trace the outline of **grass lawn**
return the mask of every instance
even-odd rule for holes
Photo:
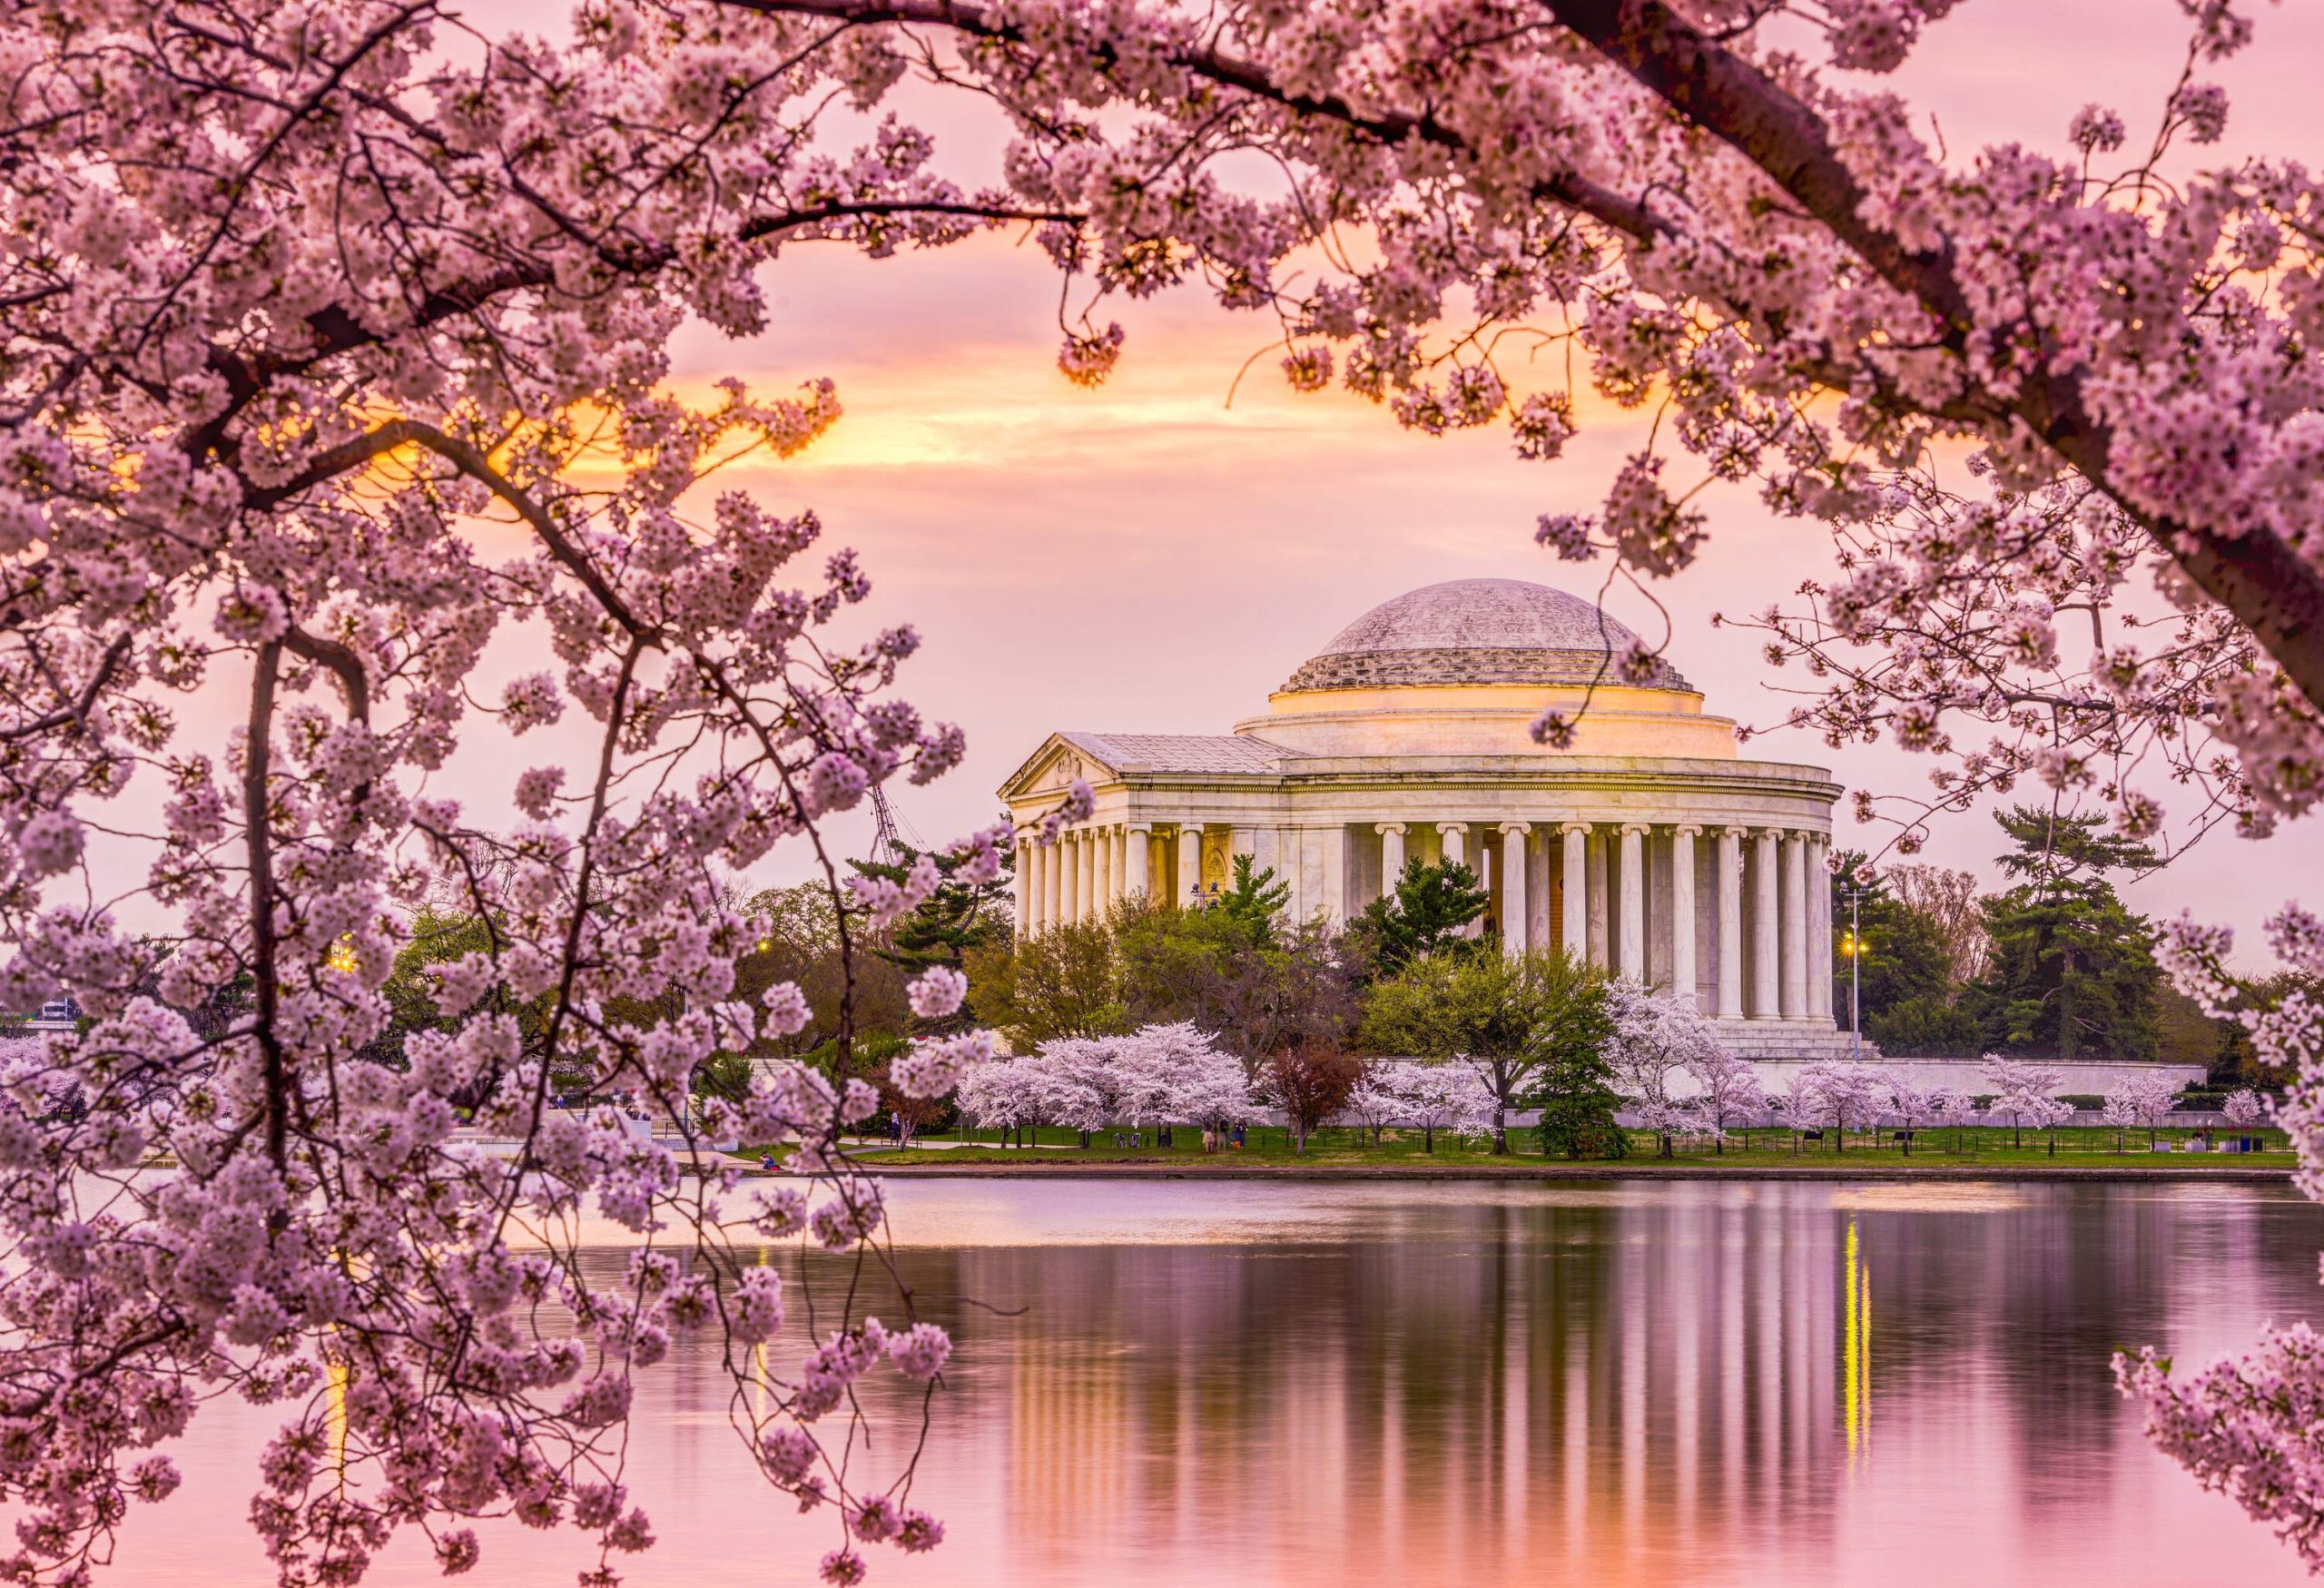
[[[2264,1150],[2249,1154],[2181,1152],[2174,1149],[2195,1132],[2166,1129],[2156,1133],[2170,1153],[2150,1152],[2145,1131],[2133,1129],[2120,1139],[2111,1127],[2066,1127],[2057,1131],[2054,1155],[2044,1134],[1998,1128],[1920,1130],[1907,1154],[1887,1131],[1851,1131],[1840,1144],[1828,1130],[1822,1140],[1804,1140],[1783,1129],[1758,1129],[1729,1138],[1722,1153],[1703,1143],[1680,1140],[1669,1159],[1658,1157],[1658,1141],[1646,1132],[1631,1132],[1628,1165],[1649,1169],[1659,1164],[1748,1169],[1815,1165],[1914,1166],[1956,1170],[2063,1166],[2119,1169],[2210,1168],[2289,1169],[2295,1160],[2280,1130],[2256,1130]],[[979,1132],[971,1144],[956,1130],[933,1139],[938,1144],[898,1152],[872,1138],[850,1151],[863,1163],[935,1168],[972,1165],[1013,1165],[1028,1171],[1094,1164],[1147,1165],[1190,1170],[1264,1167],[1442,1169],[1548,1166],[1531,1131],[1511,1133],[1512,1155],[1496,1157],[1479,1141],[1462,1142],[1441,1132],[1429,1154],[1417,1130],[1387,1130],[1376,1145],[1367,1132],[1334,1127],[1310,1138],[1305,1156],[1294,1155],[1288,1130],[1273,1127],[1248,1131],[1245,1149],[1202,1154],[1198,1129],[1177,1129],[1173,1147],[1159,1147],[1148,1130],[1141,1147],[1115,1146],[1113,1131],[1098,1132],[1085,1149],[1074,1130],[1044,1129],[1035,1148],[1000,1147],[995,1131]]]

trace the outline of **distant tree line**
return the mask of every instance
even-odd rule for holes
[[[2114,879],[2152,870],[2159,859],[2148,847],[2107,831],[2104,817],[2021,806],[1995,814],[2008,845],[1996,860],[2009,884],[1999,892],[1981,893],[1973,873],[1913,863],[1873,869],[1860,852],[1842,853],[1833,893],[1834,1006],[1842,1028],[1849,1026],[1851,974],[1857,972],[1864,1034],[1887,1053],[1917,1056],[2003,1055],[2027,1060],[2122,1059],[2202,1064],[2213,1085],[2277,1087],[2283,1080],[2261,1067],[2240,1023],[2211,1019],[2166,981],[2154,957],[2155,928],[2119,897]],[[2250,991],[2272,1004],[2303,979],[2279,974],[2250,979]],[[1851,941],[1861,949],[1860,964],[1851,964]]]

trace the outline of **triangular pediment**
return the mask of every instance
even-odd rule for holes
[[[1053,794],[1061,797],[1078,780],[1094,784],[1113,779],[1117,772],[1084,745],[1074,744],[1059,734],[1053,734],[1000,788],[1000,797],[1008,802]]]

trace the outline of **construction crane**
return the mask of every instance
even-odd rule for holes
[[[898,817],[881,785],[874,784],[871,792],[875,822],[875,837],[870,859],[875,864],[901,865],[906,863],[907,852],[919,853],[927,847],[919,833]]]

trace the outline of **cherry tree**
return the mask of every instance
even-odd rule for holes
[[[1608,988],[1608,1011],[1614,1028],[1605,1051],[1617,1087],[1640,1127],[1656,1133],[1660,1156],[1670,1156],[1672,1135],[1695,1126],[1699,1113],[1679,1084],[1724,1050],[1713,1024],[1696,1009],[1692,1001],[1669,991],[1649,989],[1629,980],[1618,980]]]
[[[1227,308],[1264,316],[1295,388],[1341,381],[1425,433],[1502,423],[1521,457],[1555,458],[1586,405],[1524,370],[1567,370],[1659,419],[1591,515],[1544,518],[1543,544],[1644,579],[1683,569],[1708,535],[1701,484],[1756,478],[1771,508],[1834,527],[1840,574],[1757,619],[1818,690],[1799,720],[1940,756],[1937,804],[2032,778],[2153,833],[2159,779],[2192,775],[2249,832],[2324,797],[2324,544],[2310,482],[2323,302],[2310,173],[2288,161],[2191,167],[2229,113],[2207,72],[2254,33],[2226,0],[2190,0],[2185,67],[2136,143],[2117,107],[2061,108],[2056,146],[1947,150],[1886,84],[1945,0],[1787,4],[1316,0],[1202,15],[1157,0],[587,0],[565,42],[493,34],[438,5],[58,4],[9,13],[0,487],[0,1004],[71,990],[99,1024],[15,1074],[23,1191],[6,1198],[12,1403],[40,1457],[0,1480],[37,1509],[19,1575],[71,1575],[102,1552],[125,1501],[173,1481],[143,1450],[189,1415],[167,1386],[215,1376],[298,1413],[257,1516],[287,1575],[348,1574],[398,1525],[427,1527],[449,1567],[476,1559],[465,1517],[505,1502],[630,1549],[646,1531],[582,1453],[618,1415],[666,1314],[734,1327],[728,1189],[540,1106],[551,1065],[675,1098],[693,1064],[791,1019],[726,997],[746,942],[709,875],[803,844],[880,780],[940,773],[961,741],[888,693],[917,640],[904,625],[842,645],[832,625],[869,587],[844,552],[795,587],[777,582],[821,526],[730,492],[703,513],[692,488],[742,447],[794,453],[839,415],[830,386],[681,402],[667,386],[669,340],[690,319],[733,336],[765,324],[762,266],[810,240],[885,255],[1013,221],[1069,276],[1063,371],[1095,384],[1123,348],[1093,300],[1203,279]],[[510,1320],[438,1273],[499,1275],[509,1234],[595,1198],[684,1275],[645,1259],[619,1296],[596,1295],[554,1238],[536,1275],[584,1319],[587,1372],[546,1341],[487,1341],[517,1365],[487,1391],[428,1344],[448,1314]],[[536,1036],[480,1015],[405,1073],[360,1069],[401,915],[433,890],[491,923],[491,950],[443,980],[452,1011],[502,982],[548,1011]],[[825,132],[825,111],[873,112],[908,72],[998,108],[1011,130],[1000,192],[947,181],[929,135],[892,119]],[[819,1146],[860,1104],[852,1085],[770,1073],[721,1128],[792,1129],[833,1198],[823,1228],[874,1234],[867,1197]],[[593,742],[502,779],[523,823],[499,823],[428,785],[477,721],[495,734],[554,729],[573,706]],[[109,864],[133,785],[161,796],[135,891],[175,944],[153,992]],[[803,1483],[800,1420],[870,1333],[844,1324],[755,1443],[778,1484]],[[384,1498],[306,1457],[324,1374],[353,1374],[357,1469],[417,1475]],[[445,1142],[449,1098],[491,1082],[488,1121],[527,1145],[514,1169],[469,1163]],[[539,620],[556,665],[487,689],[478,666],[496,630]],[[859,1539],[924,1545],[931,1524],[833,1489],[831,1513]],[[878,929],[936,883],[913,877],[847,893],[853,930]],[[243,708],[222,750],[182,728],[195,692]],[[174,1012],[246,981],[251,1005],[215,1035]],[[64,1082],[91,1100],[84,1119],[34,1119],[25,1100]],[[132,1225],[165,1232],[176,1267],[131,1273]],[[2324,1117],[2323,1078],[2287,1094],[2295,1141]],[[672,989],[684,1011],[639,1027],[606,1012]],[[2171,616],[2142,624],[2121,597],[2153,586]],[[149,1147],[188,1167],[125,1184]],[[2319,934],[2296,912],[2279,927],[2313,962]],[[1606,659],[1610,680],[1651,672],[1646,649]],[[2189,974],[2219,942],[2190,929]],[[852,1541],[824,1574],[861,1575]]]
[[[1916,1122],[1930,1119],[1934,1113],[1930,1091],[1916,1087],[1902,1078],[1891,1078],[1886,1083],[1886,1111],[1895,1116],[1900,1123],[1905,1155],[1910,1156],[1912,1130]]]
[[[1722,1151],[1729,1120],[1750,1121],[1766,1114],[1769,1101],[1756,1067],[1716,1041],[1699,1050],[1688,1068],[1698,1090],[1690,1103],[1700,1128],[1712,1137],[1718,1151]]]
[[[959,1084],[961,1105],[981,1119],[1017,1126],[1053,1123],[1082,1132],[1085,1146],[1091,1134],[1118,1123],[1146,1128],[1177,1122],[1218,1129],[1257,1117],[1241,1061],[1191,1023],[1175,1021],[1105,1038],[1054,1038],[1026,1056],[970,1065]]]
[[[2231,1092],[2224,1100],[2222,1112],[2230,1123],[2240,1129],[2247,1129],[2260,1122],[2267,1115],[2266,1106],[2254,1091],[2247,1088]]]
[[[1186,1123],[1206,1129],[1224,1129],[1256,1120],[1260,1116],[1243,1061],[1189,1021],[1149,1026],[1111,1042],[1124,1068],[1149,1078],[1144,1083],[1154,1097],[1149,1117],[1158,1123]]]
[[[1840,6],[1591,0],[1442,0],[1410,7],[1309,3],[1197,15],[1157,0],[1094,7],[1051,0],[734,0],[805,48],[824,25],[891,70],[973,91],[1010,118],[1009,178],[1020,201],[1088,216],[1038,232],[1077,284],[1061,363],[1076,380],[1098,380],[1122,353],[1095,300],[1203,279],[1226,307],[1267,315],[1285,380],[1301,390],[1339,381],[1429,434],[1502,423],[1521,457],[1556,458],[1584,409],[1571,380],[1664,419],[1620,469],[1597,515],[1544,517],[1538,537],[1561,557],[1612,555],[1629,577],[1664,577],[1693,561],[1710,529],[1695,498],[1704,481],[1758,478],[1769,507],[1835,528],[1839,576],[1804,586],[1805,608],[1762,614],[1773,658],[1804,658],[1817,698],[1798,712],[1837,741],[1874,735],[1945,758],[1936,804],[2026,777],[2107,800],[2134,831],[2160,824],[2155,782],[2200,773],[2221,805],[2254,829],[2314,804],[2324,687],[2324,579],[2301,464],[2320,303],[2309,173],[2284,160],[2203,168],[2229,111],[2208,71],[2250,44],[2253,25],[2227,0],[2187,0],[2190,31],[2176,84],[2152,106],[2060,105],[2048,147],[1945,148],[1887,78],[1952,7],[1943,0],[1849,0]],[[2171,615],[2144,622],[2122,596],[2133,584],[2158,587]],[[1609,657],[1610,679],[1650,669],[1644,654]],[[1553,713],[1536,730],[1561,743],[1574,724]]]
[[[1806,1065],[1793,1080],[1793,1103],[1798,1121],[1827,1125],[1833,1129],[1836,1154],[1844,1150],[1846,1130],[1875,1120],[1887,1085],[1875,1067],[1842,1060],[1821,1060]]]
[[[2029,1123],[2038,1129],[2045,1129],[2054,1095],[2061,1085],[2056,1070],[1989,1054],[1982,1060],[1984,1081],[1993,1089],[1994,1100],[1990,1111],[2009,1117],[2014,1128],[2013,1148],[2022,1148],[2022,1129]]]
[[[2071,1123],[2078,1110],[2074,1105],[2056,1097],[2040,1097],[2028,1100],[2025,1106],[2025,1119],[2045,1133],[2047,1155],[2054,1158],[2056,1150],[2056,1131],[2062,1126]]]
[[[1382,1124],[1396,1124],[1418,1129],[1423,1132],[1423,1152],[1433,1153],[1435,1133],[1446,1130],[1463,1137],[1484,1134],[1492,1128],[1497,1095],[1475,1069],[1462,1062],[1391,1060],[1373,1063],[1345,1107],[1350,1115],[1373,1121],[1375,1134]]]
[[[2178,1087],[2169,1076],[2159,1074],[2137,1074],[2125,1079],[2104,1100],[2109,1123],[2129,1122],[2148,1129],[2150,1148],[2155,1144],[2157,1129],[2177,1105]]]
[[[1929,1116],[1935,1124],[1951,1127],[1955,1133],[1955,1148],[1958,1149],[1963,1128],[1974,1122],[1978,1113],[1974,1099],[1955,1088],[1940,1086],[1930,1090],[1927,1100]]]
[[[862,1455],[869,1374],[930,1395],[950,1345],[931,1323],[863,1317],[856,1287],[813,1310],[813,1338],[770,1352],[792,1305],[765,1242],[876,1254],[885,1224],[877,1187],[847,1168],[838,1133],[872,1110],[842,995],[829,1072],[767,1064],[740,1098],[684,1107],[698,1068],[804,1028],[797,986],[735,996],[753,938],[724,883],[781,851],[818,867],[840,922],[842,963],[939,885],[934,856],[897,879],[841,878],[820,829],[891,778],[926,783],[959,763],[965,741],[896,693],[919,639],[908,623],[868,621],[869,575],[806,508],[697,487],[736,459],[795,455],[842,413],[828,380],[763,394],[730,379],[696,399],[672,388],[670,341],[684,325],[744,337],[768,322],[761,268],[809,239],[881,255],[1050,211],[967,193],[927,171],[928,143],[893,123],[822,137],[822,106],[871,100],[889,78],[875,51],[809,51],[741,15],[588,5],[564,44],[480,33],[436,5],[64,5],[0,19],[7,72],[0,302],[0,1009],[69,991],[94,1025],[11,1056],[1,1083],[1,1494],[20,1512],[11,1580],[77,1582],[106,1557],[126,1509],[178,1485],[161,1445],[220,1395],[280,1409],[250,1514],[284,1583],[351,1582],[398,1531],[419,1530],[448,1573],[480,1561],[475,1518],[503,1514],[587,1535],[600,1583],[652,1534],[622,1475],[634,1386],[685,1331],[715,1336],[731,1422],[771,1484],[831,1518],[825,1579],[858,1581],[866,1544],[930,1548],[941,1524],[909,1504],[910,1438]],[[368,1060],[403,925],[423,902],[474,916],[485,946],[436,969],[432,997],[452,1029],[411,1034],[399,1070]],[[548,1105],[554,1071],[689,1122],[676,1149]],[[915,1048],[897,1084],[940,1093],[982,1050],[969,1038]],[[791,1183],[746,1189],[714,1140],[790,1141]],[[948,846],[955,881],[997,878],[1006,829]],[[584,1213],[630,1248],[613,1267],[580,1260]],[[459,1139],[455,1098],[515,1151],[490,1156]],[[914,990],[915,1009],[949,1015],[959,990],[942,978]],[[1039,836],[1088,812],[1073,789]]]
[[[978,1124],[1000,1129],[1005,1145],[1009,1132],[1017,1133],[1020,1141],[1042,1125],[1052,1122],[1047,1110],[1049,1100],[1039,1059],[1030,1056],[986,1059],[967,1068],[956,1086],[954,1095],[958,1106]]]
[[[1356,1125],[1360,1134],[1368,1133],[1376,1147],[1385,1129],[1402,1121],[1405,1105],[1383,1072],[1388,1065],[1376,1063],[1367,1066],[1363,1079],[1351,1089],[1341,1108],[1339,1117]]]

